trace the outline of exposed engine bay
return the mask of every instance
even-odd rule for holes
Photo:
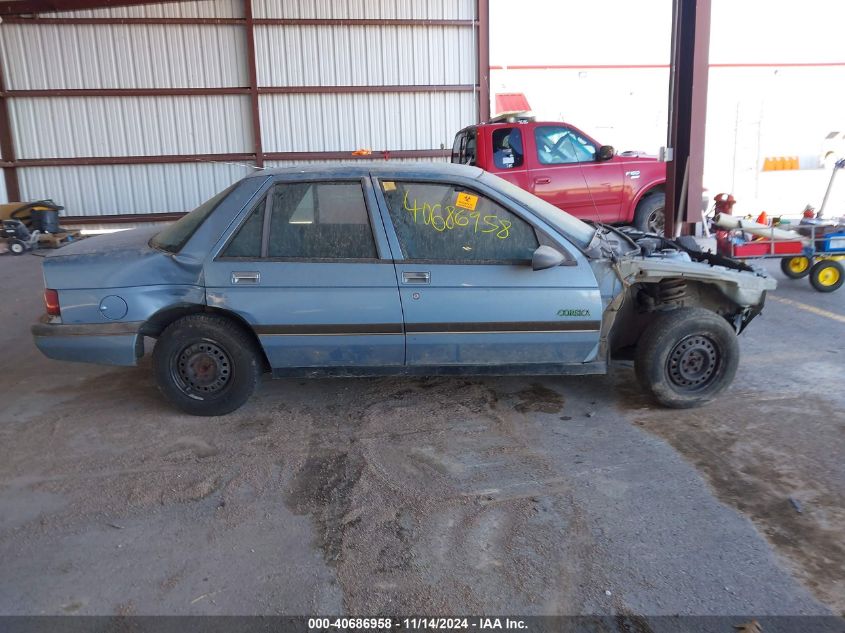
[[[723,317],[738,335],[762,309],[767,291],[775,288],[776,284],[763,270],[714,253],[702,251],[693,237],[683,236],[673,240],[659,235],[646,233],[630,227],[619,228],[593,223],[597,230],[589,255],[609,263],[624,287],[612,296],[605,314],[613,322],[606,324],[611,333],[608,345],[618,358],[622,351],[635,345],[641,334],[658,313],[685,307],[704,308]]]

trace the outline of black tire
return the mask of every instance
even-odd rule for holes
[[[27,248],[26,244],[22,241],[18,239],[11,239],[8,243],[9,252],[14,256],[18,256],[23,254],[26,252]]]
[[[739,358],[739,348],[736,334],[724,318],[708,310],[699,308],[679,308],[661,314],[648,327],[638,342],[635,361],[635,371],[640,384],[662,405],[673,408],[689,408],[702,405],[710,401],[731,384],[737,370]]]
[[[646,233],[655,233],[659,235],[664,235],[665,219],[665,194],[662,192],[657,192],[646,195],[638,204],[634,216],[634,226],[639,230]]]
[[[810,274],[812,263],[810,259],[804,256],[795,256],[793,257],[785,257],[780,260],[780,268],[784,275],[792,279],[800,279]]]
[[[826,293],[835,291],[841,287],[845,278],[845,269],[838,261],[832,260],[819,260],[810,270],[810,281],[815,290]]]
[[[255,389],[263,371],[261,354],[253,337],[238,324],[224,317],[214,315],[198,314],[184,317],[170,324],[160,336],[153,351],[153,369],[159,389],[170,402],[183,411],[197,416],[220,416],[234,411],[246,402]]]

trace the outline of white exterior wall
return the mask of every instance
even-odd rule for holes
[[[282,0],[263,0],[254,4],[254,14],[256,18],[378,19],[473,19],[475,15],[475,0]]]
[[[449,26],[420,27],[416,26],[305,26],[258,25],[256,29],[256,52],[259,85],[285,86],[318,85],[400,85],[475,84],[476,64],[473,30],[467,27]]]
[[[244,24],[37,25],[0,23],[0,53],[7,90],[108,89],[245,88],[249,83]],[[254,153],[250,96],[240,95],[15,97],[7,100],[17,159]],[[257,85],[267,87],[357,85],[366,86],[475,84],[477,71],[475,34],[472,25],[442,26],[255,25]],[[263,152],[284,152],[449,149],[456,130],[477,120],[476,92],[407,92],[392,93],[312,94],[267,94],[259,97]],[[23,199],[51,198],[66,208],[65,215],[101,215],[189,210],[252,170],[253,166],[194,162],[168,164],[26,167],[17,169]],[[473,20],[476,0],[343,0],[253,0],[254,18]],[[46,14],[42,17],[112,18],[243,18],[242,0],[205,0]]]
[[[786,0],[713,0],[705,151],[704,184],[711,199],[718,192],[732,192],[739,201],[737,212],[798,215],[807,203],[819,206],[831,172],[816,168],[824,137],[833,130],[845,131],[845,59],[840,45],[845,3],[822,0],[806,0],[799,6]],[[639,3],[616,0],[553,4],[545,0],[522,0],[518,12],[505,0],[491,0],[491,93],[524,92],[538,118],[567,121],[619,149],[639,149],[655,154],[667,141],[671,23],[671,1],[649,0]],[[799,156],[800,172],[761,172],[766,156]],[[829,216],[845,213],[845,177],[836,181]],[[545,23],[564,26],[591,25],[597,28],[566,28],[561,37],[537,37],[543,31],[536,16],[542,16]]]
[[[136,214],[185,211],[194,208],[233,182],[245,176],[255,169],[246,165],[222,163],[183,163],[179,164],[119,165],[61,167],[34,167],[19,170],[21,190],[28,200],[51,198],[66,208],[62,215],[105,215],[117,213]]]

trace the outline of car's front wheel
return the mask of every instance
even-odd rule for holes
[[[639,382],[662,405],[675,408],[688,408],[702,405],[713,399],[731,384],[738,366],[739,350],[736,334],[724,318],[708,310],[697,308],[679,308],[659,315],[644,332],[637,346],[635,369]]]
[[[153,364],[156,381],[160,390],[171,403],[189,414],[201,416],[218,416],[234,411],[246,402],[255,389],[262,373],[261,357],[254,340],[239,324],[218,315],[198,314],[184,317],[172,323],[161,333],[153,352]]]

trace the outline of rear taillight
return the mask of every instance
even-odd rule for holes
[[[44,294],[44,301],[47,314],[51,316],[61,316],[58,292],[53,289],[45,289]]]

